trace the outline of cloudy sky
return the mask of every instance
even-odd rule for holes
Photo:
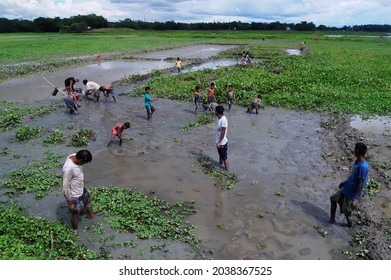
[[[322,25],[340,27],[347,25],[378,24],[391,24],[391,0],[93,0],[1,0],[0,7],[0,17],[11,19],[26,19],[31,20],[38,17],[47,17],[52,18],[56,17],[65,18],[76,15],[94,14],[105,17],[109,21],[114,22],[128,18],[134,20],[157,21],[161,22],[170,21],[189,23],[196,22],[228,22],[232,21],[253,22],[270,22],[279,21],[283,23],[299,23],[303,21],[312,22],[316,25]]]

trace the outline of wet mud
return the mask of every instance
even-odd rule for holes
[[[208,158],[216,168],[220,169],[214,141],[217,120],[210,124],[184,131],[179,128],[195,120],[193,103],[160,99],[154,103],[156,110],[152,122],[147,121],[142,98],[129,95],[117,96],[117,102],[95,103],[84,100],[79,115],[70,115],[65,108],[48,117],[32,120],[33,125],[39,125],[48,130],[72,124],[76,127],[93,129],[97,135],[96,141],[91,142],[88,148],[93,154],[93,161],[84,167],[87,186],[116,186],[127,187],[146,194],[154,194],[170,203],[181,201],[194,201],[198,211],[189,217],[189,222],[197,226],[196,237],[202,241],[202,252],[214,252],[206,256],[215,259],[346,259],[341,250],[349,250],[354,229],[346,229],[342,215],[337,218],[337,224],[329,225],[329,198],[335,191],[339,183],[348,175],[345,167],[350,167],[353,158],[340,159],[342,151],[360,139],[382,144],[369,151],[370,157],[384,156],[385,161],[390,152],[383,134],[364,132],[351,127],[349,122],[344,122],[340,130],[329,130],[323,127],[324,119],[331,117],[309,112],[298,112],[275,108],[265,108],[258,114],[247,114],[244,108],[235,106],[226,114],[229,124],[228,132],[230,172],[235,173],[239,179],[232,190],[223,190],[215,179],[205,174],[197,161],[197,156]],[[79,232],[83,243],[96,250],[107,251],[116,259],[188,259],[201,258],[200,254],[194,254],[190,247],[180,243],[160,240],[138,240],[130,234],[117,234],[110,230],[99,214],[94,223],[104,228],[105,236],[116,235],[110,242],[136,241],[133,248],[115,248],[98,242],[99,236],[88,230]],[[1,133],[1,143],[10,149],[10,155],[0,157],[3,167],[0,178],[5,179],[8,172],[33,159],[41,156],[44,150],[51,149],[58,153],[70,154],[76,150],[67,146],[43,147],[39,139],[25,144],[16,143],[11,132]],[[17,198],[36,215],[71,225],[60,186],[49,195],[37,201],[32,195],[21,195]],[[24,80],[14,80],[0,85],[2,99],[18,100],[42,99],[46,102],[62,102],[58,99],[45,97],[51,91],[40,76],[30,78],[28,83]],[[135,62],[134,70],[123,70],[120,62],[111,64],[113,76],[102,74],[100,66],[85,66],[66,73],[51,74],[50,78],[58,84],[67,76],[75,74],[83,78],[89,75],[95,80],[104,77],[108,83],[122,77],[120,73],[135,71],[140,62]],[[363,213],[376,213],[379,225],[387,226],[384,217],[390,213],[383,205],[390,205],[390,190],[387,185],[380,197],[373,201],[368,198],[365,203]],[[130,121],[130,129],[124,131],[124,136],[131,138],[120,146],[115,142],[106,148],[113,123]],[[163,60],[168,57],[184,56],[179,52],[189,53],[189,49],[185,49],[141,56],[159,60],[140,63],[154,69],[169,67]],[[389,260],[390,254],[386,246],[376,257]],[[150,252],[149,248],[156,243],[165,245],[165,250]],[[92,226],[91,221],[83,218],[79,228],[88,228]],[[377,236],[374,231],[374,241],[387,242],[382,234]],[[11,93],[13,88],[19,88],[10,96],[3,95],[4,88]],[[325,159],[324,154],[332,150],[336,156]],[[208,50],[222,51],[218,46],[208,46]],[[10,159],[13,154],[22,154],[21,159]],[[375,154],[375,149],[382,147],[384,151]],[[40,94],[39,89],[44,90],[45,94]],[[319,230],[327,233],[324,237]]]

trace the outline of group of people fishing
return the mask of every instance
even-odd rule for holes
[[[105,104],[112,96],[114,102],[116,102],[115,93],[114,89],[112,85],[108,84],[102,86],[93,81],[89,81],[85,79],[81,82],[86,86],[86,90],[84,96],[89,99],[95,102],[99,102],[101,93],[103,93],[104,100]],[[80,107],[80,100],[83,96],[82,91],[83,90],[75,89],[75,84],[81,80],[77,77],[69,77],[64,81],[65,89],[68,95],[64,99],[65,104],[70,111],[71,114],[77,114]]]

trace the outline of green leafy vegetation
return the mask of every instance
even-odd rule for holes
[[[382,185],[378,182],[372,178],[369,178],[367,183],[366,190],[369,196],[373,196],[377,195],[380,190],[382,189]]]
[[[187,131],[192,128],[199,127],[199,126],[211,123],[215,120],[214,119],[212,115],[208,113],[204,113],[206,114],[200,114],[197,118],[197,119],[194,123],[190,123],[185,125],[181,127],[180,128],[181,131]]]
[[[5,260],[89,260],[98,259],[99,255],[88,249],[83,246],[77,245],[77,241],[72,231],[67,226],[53,222],[48,221],[30,214],[26,215],[20,207],[14,203],[10,208],[0,204],[0,259]]]
[[[46,145],[52,145],[62,143],[65,141],[65,137],[63,133],[58,129],[54,129],[49,136],[44,139],[43,142]]]
[[[197,159],[204,171],[204,173],[215,179],[221,184],[221,188],[225,190],[232,190],[235,186],[236,180],[237,182],[237,178],[236,174],[232,173],[226,174],[225,172],[217,170],[216,169],[213,165],[207,158],[202,157],[198,156]]]
[[[53,187],[60,186],[61,184],[61,173],[55,173],[51,170],[60,167],[58,160],[63,156],[57,155],[51,152],[45,152],[44,158],[37,160],[32,163],[12,171],[7,179],[2,182],[2,185],[8,188],[6,192],[11,195],[17,192],[30,193],[35,193],[35,197],[39,199],[52,191]]]
[[[36,117],[40,117],[48,114],[57,109],[59,105],[37,105],[33,106],[22,102],[18,102],[0,101],[0,130],[5,131],[9,130],[22,124],[23,120],[31,119]]]
[[[168,239],[185,242],[190,245],[195,249],[199,249],[199,241],[195,239],[193,233],[196,227],[183,219],[195,211],[194,202],[182,202],[171,205],[159,198],[145,195],[126,188],[113,187],[109,188],[105,187],[94,187],[89,189],[94,203],[94,209],[98,214],[110,217],[109,222],[111,227],[119,231],[135,233],[139,239],[144,239],[149,238]]]
[[[42,133],[42,129],[41,127],[31,128],[25,125],[23,125],[17,130],[15,135],[17,140],[18,141],[22,142],[27,140],[32,139],[39,137]]]
[[[91,129],[87,129],[80,129],[74,133],[72,134],[70,143],[69,145],[73,147],[83,147],[88,145],[90,141],[95,141],[95,132]]]

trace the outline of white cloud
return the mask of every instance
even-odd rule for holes
[[[13,18],[33,19],[39,17],[57,17],[64,18],[80,14],[93,14],[100,15],[111,21],[123,20],[127,18],[134,20],[159,21],[163,22],[171,20],[178,22],[210,22],[214,21],[225,22],[231,21],[254,22],[268,22],[277,21],[289,23],[298,23],[302,21],[312,22],[317,25],[323,24],[329,26],[335,26],[369,24],[391,24],[391,0],[348,0],[344,1],[332,0],[327,1],[311,0],[246,0],[160,0],[145,1],[137,0],[50,0],[2,0],[0,4],[0,17]]]

